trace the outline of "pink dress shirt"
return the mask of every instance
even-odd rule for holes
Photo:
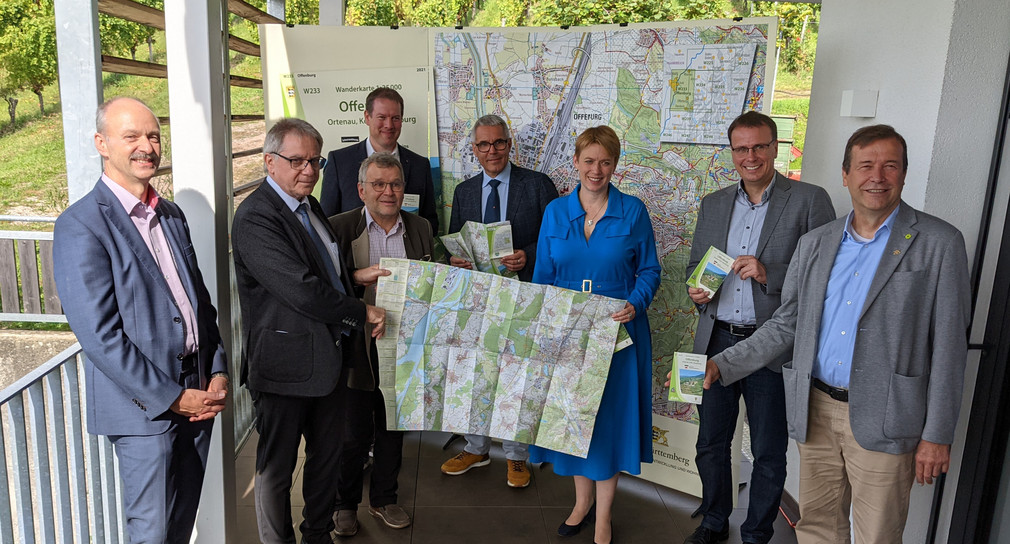
[[[103,174],[101,178],[121,203],[137,229],[156,262],[164,278],[181,315],[185,330],[185,355],[195,354],[198,350],[197,325],[195,312],[180,278],[173,255],[155,211],[159,198],[155,189],[149,185],[145,201],[141,201],[124,188]]]

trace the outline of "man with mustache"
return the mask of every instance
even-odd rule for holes
[[[229,382],[226,357],[216,322],[217,314],[198,268],[187,221],[178,205],[160,197],[150,183],[160,163],[161,135],[157,118],[143,102],[123,96],[106,101],[97,111],[95,145],[104,162],[104,173],[92,191],[61,214],[55,225],[53,253],[56,283],[65,314],[85,353],[88,432],[107,436],[115,448],[123,484],[123,499],[130,541],[188,543],[196,518],[214,416],[225,408]]]

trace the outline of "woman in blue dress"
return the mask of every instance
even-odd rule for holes
[[[561,536],[573,536],[590,518],[595,503],[595,542],[602,544],[612,541],[611,510],[620,471],[639,474],[641,462],[652,462],[651,370],[652,360],[650,330],[646,312],[660,283],[660,272],[653,229],[646,207],[638,198],[624,194],[610,183],[620,155],[620,142],[615,132],[606,125],[587,129],[576,140],[574,163],[581,181],[572,194],[552,201],[546,208],[539,236],[533,282],[581,290],[585,280],[591,280],[593,293],[625,300],[625,307],[612,315],[614,320],[625,324],[635,344],[614,354],[586,459],[531,446],[531,462],[551,462],[556,474],[574,476],[576,503],[570,515],[557,530]]]

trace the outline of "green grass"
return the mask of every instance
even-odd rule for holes
[[[19,129],[0,137],[0,214],[10,214],[12,209],[20,215],[55,215],[66,206],[66,175],[61,115],[52,113],[41,118],[27,119]]]
[[[5,330],[21,330],[44,331],[58,331],[71,332],[69,325],[65,323],[51,323],[29,322],[2,322],[0,325],[0,329]]]
[[[804,92],[808,95],[811,88],[812,78],[812,72],[806,72],[795,74],[783,70],[779,70],[776,75],[775,87],[776,91],[797,92]]]
[[[58,83],[44,88],[45,115],[39,112],[37,96],[29,91],[20,92],[15,124],[11,126],[6,110],[0,112],[0,215],[58,215],[67,205],[66,173]],[[155,78],[106,73],[103,77],[105,99],[123,95],[133,96],[145,101],[158,116],[169,116],[168,80]],[[263,115],[263,99],[261,89],[231,87],[232,114]],[[231,52],[231,74],[261,79],[259,58]],[[154,44],[154,62],[165,63],[166,56],[164,33],[159,31]],[[166,124],[163,129],[163,164],[171,163],[171,129]],[[0,224],[0,228],[10,228],[18,230],[51,230],[52,224]],[[259,42],[253,25],[236,26],[236,34],[250,41]],[[159,191],[170,196],[170,179],[159,179],[156,184]],[[138,49],[138,60],[147,60],[146,44]]]

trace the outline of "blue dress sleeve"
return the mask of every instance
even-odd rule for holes
[[[636,314],[641,315],[651,303],[660,284],[661,268],[658,261],[654,232],[650,218],[644,204],[636,200],[639,205],[635,207],[635,211],[630,218],[632,225],[632,235],[630,239],[636,244],[635,255],[635,272],[636,278],[635,285],[628,298],[628,302],[634,306]]]

